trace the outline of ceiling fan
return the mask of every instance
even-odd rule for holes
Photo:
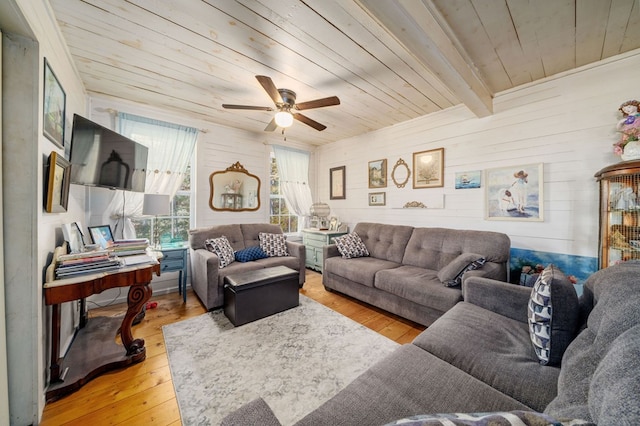
[[[266,126],[265,131],[274,131],[278,126],[285,128],[291,126],[294,118],[295,119],[319,131],[326,129],[326,126],[304,115],[297,112],[298,111],[324,107],[328,106],[339,105],[340,101],[338,97],[334,96],[300,103],[296,103],[296,93],[291,90],[282,88],[277,89],[271,78],[267,76],[257,75],[256,78],[275,104],[275,108],[269,107],[241,105],[223,104],[222,107],[226,109],[254,110],[269,111],[278,110],[271,122]]]

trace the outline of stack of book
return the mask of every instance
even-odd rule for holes
[[[140,239],[135,239],[117,240],[109,245],[108,249],[111,254],[118,256],[125,256],[145,254],[149,245],[149,241],[145,238]]]
[[[94,251],[62,255],[58,257],[55,271],[56,279],[67,278],[78,275],[117,270],[121,267],[121,263],[117,258],[111,257],[108,250],[98,250]]]

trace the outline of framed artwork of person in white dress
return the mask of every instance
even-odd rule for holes
[[[486,193],[485,206],[486,210],[485,219],[490,220],[542,221],[544,221],[543,192],[543,163],[534,164],[520,165],[489,169],[485,170]]]

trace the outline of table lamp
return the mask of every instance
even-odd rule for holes
[[[155,215],[154,231],[153,234],[152,247],[156,248],[160,248],[159,234],[158,217],[160,215],[170,215],[170,196],[163,194],[144,194],[143,215]]]

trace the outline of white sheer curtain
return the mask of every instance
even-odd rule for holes
[[[145,193],[160,194],[168,194],[172,199],[183,181],[193,153],[198,134],[198,129],[124,113],[118,113],[118,119],[119,133],[147,147],[148,155],[145,185]],[[114,238],[135,238],[135,230],[129,218],[142,215],[144,194],[124,191],[122,195],[115,192],[104,214],[117,221]]]
[[[304,227],[310,214],[310,208],[313,202],[311,192],[309,185],[309,153],[304,151],[297,150],[290,148],[274,145],[273,147],[277,165],[280,176],[280,187],[286,203],[289,210],[299,216],[298,225],[299,231]]]

